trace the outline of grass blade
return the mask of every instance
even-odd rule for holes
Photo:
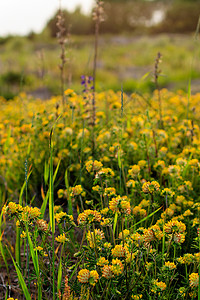
[[[31,296],[28,291],[28,289],[25,282],[21,272],[18,266],[12,256],[12,255],[9,250],[8,250],[12,259],[14,265],[16,270],[19,281],[23,291],[24,295],[26,299],[27,300],[31,300]]]
[[[113,232],[113,236],[115,236],[115,234],[117,223],[118,218],[118,214],[116,211],[114,219]]]
[[[32,172],[33,171],[30,171],[27,177],[27,181],[26,179],[21,189],[19,199],[19,204],[22,205],[23,199],[23,194],[27,184],[27,182]]]
[[[47,186],[49,175],[49,165],[45,160],[44,169],[44,181]]]
[[[73,215],[73,209],[72,202],[69,190],[69,186],[68,175],[67,169],[65,172],[65,184],[67,189],[68,195],[68,213],[71,215]]]
[[[158,212],[162,207],[159,208],[155,211],[153,212],[149,215],[144,218],[136,223],[132,226],[129,228],[132,228],[141,223],[145,221]]]

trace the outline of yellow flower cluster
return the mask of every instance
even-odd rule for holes
[[[106,178],[109,177],[114,177],[115,174],[111,168],[102,168],[96,173],[95,177],[96,179],[106,177]]]
[[[189,279],[190,285],[192,288],[197,287],[199,284],[199,274],[197,273],[193,273],[189,275]]]
[[[112,259],[112,264],[111,269],[113,274],[118,276],[118,275],[122,274],[122,273],[124,269],[124,267],[122,263],[119,259],[115,258],[117,259]]]
[[[96,270],[94,270],[90,271],[86,269],[81,269],[83,270],[80,270],[77,277],[79,282],[83,283],[86,284],[84,283],[88,283],[94,287],[97,282],[99,278],[99,275]]]
[[[129,215],[131,212],[130,202],[128,198],[126,197],[128,196],[122,196],[124,197],[118,196],[116,198],[112,198],[109,202],[109,208],[114,212],[119,212]]]
[[[167,287],[165,283],[161,281],[158,281],[158,279],[154,280],[153,281],[153,285],[154,285],[152,289],[152,292],[156,293],[156,292],[160,291],[164,291],[166,288]]]
[[[64,243],[70,240],[67,238],[65,233],[64,233],[55,238],[56,241],[60,243]]]
[[[81,213],[79,215],[77,219],[78,224],[81,225],[92,224],[90,223],[100,222],[101,220],[101,215],[97,210],[93,210],[87,209],[89,210],[85,210]]]
[[[148,193],[153,194],[155,192],[159,191],[160,187],[159,183],[156,181],[148,182],[150,181],[146,182],[145,182],[142,187],[142,191],[145,193]]]
[[[88,231],[87,235],[87,239],[89,243],[91,248],[95,248],[95,246],[98,247],[100,246],[103,239],[105,238],[104,233],[104,232],[99,229],[95,229],[95,234],[94,232]]]
[[[144,229],[144,235],[143,237],[144,241],[149,243],[150,242],[158,240],[161,240],[162,236],[163,238],[163,233],[158,225],[154,225],[147,229]]]
[[[64,212],[60,212],[55,214],[55,218],[58,224],[59,224],[65,221],[71,225],[75,225],[75,223],[73,221],[73,217],[72,215],[68,215],[68,214]]]
[[[71,196],[76,196],[80,195],[83,191],[83,189],[81,185],[76,185],[76,186],[71,188]]]
[[[166,263],[165,261],[165,264],[163,268],[164,269],[172,270],[176,269],[176,265],[172,262],[167,261]]]
[[[103,166],[104,165],[100,162],[96,160],[92,161],[93,160],[88,160],[90,161],[86,162],[86,168],[89,173],[94,172],[98,172]]]
[[[113,257],[125,257],[126,253],[126,252],[125,248],[121,245],[117,245],[112,249],[112,253]]]
[[[132,167],[128,170],[128,174],[133,178],[137,177],[139,175],[140,171],[140,166],[138,165],[135,165],[131,166]]]

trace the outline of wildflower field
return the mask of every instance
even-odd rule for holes
[[[199,272],[200,250],[199,225],[200,221],[199,184],[200,183],[199,120],[200,112],[198,108],[200,94],[189,96],[180,91],[175,94],[166,90],[156,91],[151,97],[134,94],[127,96],[121,91],[117,93],[110,91],[96,94],[96,121],[92,123],[93,113],[90,109],[91,92],[87,78],[83,78],[84,83],[87,87],[81,96],[70,90],[66,90],[64,108],[61,104],[61,97],[54,97],[48,101],[30,100],[24,93],[8,103],[1,98],[1,160],[1,213],[0,222],[1,228],[0,257],[1,269],[7,274],[0,287],[2,295],[9,296],[15,295],[20,299],[43,299],[199,299]],[[162,116],[159,112],[159,96],[162,100]],[[13,271],[19,279],[13,282]]]
[[[11,300],[84,300],[109,300],[132,299],[157,300],[200,299],[200,124],[200,93],[192,93],[191,85],[192,79],[198,77],[198,71],[194,77],[192,65],[187,89],[173,92],[167,89],[162,89],[160,83],[160,69],[161,55],[158,51],[155,63],[151,89],[132,93],[132,85],[126,94],[122,85],[118,92],[114,89],[99,91],[96,78],[98,71],[97,59],[100,24],[103,20],[102,1],[97,1],[93,16],[95,24],[93,76],[81,75],[80,93],[71,88],[65,86],[65,40],[63,26],[62,13],[58,14],[59,44],[60,48],[59,81],[60,95],[44,100],[29,95],[23,90],[16,96],[9,100],[0,95],[0,299]],[[105,77],[105,86],[109,85],[109,78]],[[145,74],[142,80],[150,75]]]

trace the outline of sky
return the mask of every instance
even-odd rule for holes
[[[2,37],[10,34],[15,35],[25,35],[32,31],[39,33],[43,29],[47,22],[55,13],[59,7],[60,0],[0,0],[0,37]],[[83,13],[89,12],[92,7],[94,0],[61,0],[61,7],[72,12],[77,5],[81,5]]]

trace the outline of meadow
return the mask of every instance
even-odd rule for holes
[[[66,61],[62,55],[62,48],[53,41],[29,40],[25,38],[12,38],[0,44],[0,54],[3,65],[1,80],[0,114],[0,299],[10,300],[33,299],[84,300],[134,299],[159,300],[200,299],[200,197],[199,193],[200,175],[200,94],[198,85],[194,85],[194,80],[199,80],[200,71],[198,31],[195,36],[161,35],[150,37],[110,36],[98,37],[98,60],[94,60],[93,37],[71,37],[75,44],[67,44]],[[33,91],[41,92],[46,87],[50,93],[49,97],[34,96]],[[62,94],[62,66],[68,81]],[[57,66],[61,50],[60,74]],[[8,67],[10,63],[13,68],[11,73]]]
[[[199,54],[200,50],[199,45],[198,34],[161,34],[149,36],[144,34],[137,35],[126,34],[122,35],[104,35],[99,37],[98,57],[97,60],[98,71],[96,79],[96,88],[98,92],[111,89],[117,92],[123,83],[123,90],[129,94],[134,92],[141,93],[152,93],[155,87],[153,83],[154,62],[158,52],[161,52],[163,58],[161,66],[162,76],[160,76],[159,83],[162,88],[166,88],[173,91],[180,89],[187,91],[189,77],[192,81],[193,94],[198,91],[200,71]],[[60,49],[56,39],[50,38],[46,32],[31,39],[24,37],[11,37],[0,40],[1,69],[0,90],[2,96],[7,99],[13,98],[23,91],[35,97],[46,99],[54,95],[60,95],[60,78],[58,64]],[[66,85],[71,88],[76,92],[80,94],[82,91],[80,80],[81,75],[92,74],[93,68],[94,45],[92,36],[70,36],[66,46],[66,52],[65,77]]]

